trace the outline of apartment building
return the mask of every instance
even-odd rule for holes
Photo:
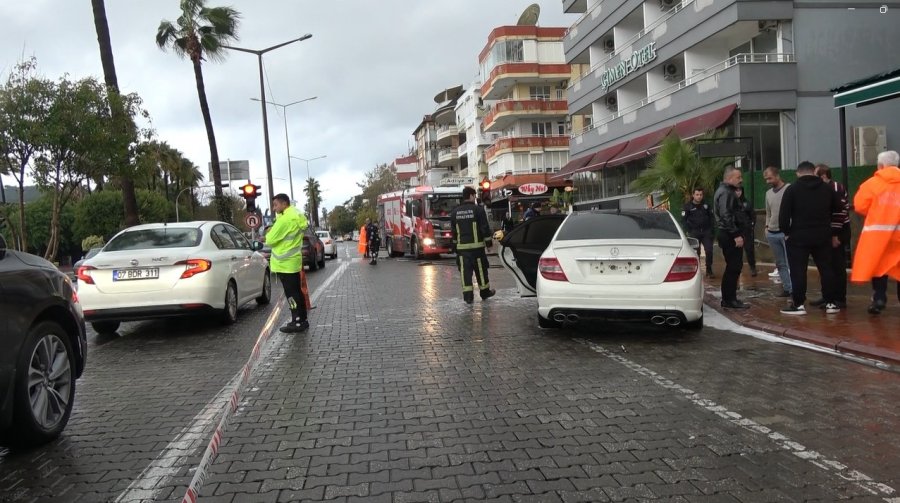
[[[840,165],[840,132],[831,89],[851,81],[895,68],[887,53],[900,42],[900,2],[793,0],[562,0],[564,12],[579,15],[564,35],[565,61],[587,69],[568,83],[568,109],[572,117],[571,161],[554,177],[574,183],[577,207],[626,207],[646,204],[631,195],[629,187],[667,135],[675,133],[684,139],[695,138],[714,128],[753,143],[746,169],[760,170],[770,164],[792,170],[802,159]],[[900,102],[894,101],[847,111],[847,134],[851,165],[871,162],[863,153],[900,145]]]

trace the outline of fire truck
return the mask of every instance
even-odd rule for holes
[[[398,257],[407,254],[416,259],[451,252],[452,238],[450,226],[450,212],[462,202],[462,191],[465,185],[420,186],[384,194],[378,196],[377,205],[383,238],[383,242],[391,257]]]

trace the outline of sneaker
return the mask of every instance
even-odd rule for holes
[[[788,298],[792,296],[792,294],[793,293],[782,290],[781,292],[776,295],[776,297],[781,298]]]
[[[804,305],[797,306],[792,303],[779,311],[783,314],[790,315],[807,315]]]
[[[841,309],[834,303],[829,302],[825,305],[824,309],[826,314],[835,314],[840,313]]]
[[[280,332],[285,333],[298,333],[303,331],[302,326],[300,322],[292,322],[294,321],[288,323],[279,329]],[[305,327],[308,328],[308,322]]]
[[[827,300],[823,298],[819,298],[819,299],[810,302],[810,305],[814,307],[821,307],[825,306],[828,302]]]
[[[771,277],[778,277],[779,275],[779,273],[777,269],[776,269],[769,273],[768,272],[768,276]]]
[[[743,302],[739,300],[735,300],[731,301],[721,301],[720,305],[725,308],[734,309],[746,309],[750,308],[750,304]]]
[[[493,289],[489,289],[485,290],[483,290],[479,293],[483,301],[495,295],[497,292]]]

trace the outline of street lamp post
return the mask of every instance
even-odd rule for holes
[[[293,156],[291,156],[292,158],[306,162],[307,180],[308,185],[311,178],[309,168],[309,162],[321,159],[328,157],[326,155],[315,157],[310,159]],[[309,208],[311,212],[315,212],[311,215],[315,223],[318,219],[317,212],[317,208],[313,208]],[[308,196],[311,200],[312,194],[308,194]]]
[[[263,122],[264,142],[265,158],[266,162],[268,198],[273,197],[273,182],[267,118],[267,114],[262,59],[263,54],[284,46],[311,38],[312,34],[306,34],[301,37],[260,50],[255,50],[231,46],[223,45],[221,47],[228,49],[249,53],[257,55],[258,59],[260,87],[260,98]]]
[[[288,126],[286,116],[286,109],[291,106],[297,104],[312,100],[317,99],[317,95],[312,97],[286,104],[281,104],[270,101],[265,102],[271,105],[278,107],[282,107],[284,123],[285,137],[288,160],[290,191],[291,200],[294,201],[293,183],[290,151],[289,144]],[[251,100],[260,101],[258,98],[251,98]]]

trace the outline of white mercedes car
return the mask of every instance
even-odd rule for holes
[[[331,235],[329,231],[323,230],[316,230],[316,234],[320,239],[324,246],[324,254],[331,257],[333,259],[337,258],[337,248],[335,239]]]
[[[238,229],[224,222],[198,221],[177,223],[140,225],[125,229],[112,238],[97,255],[86,261],[77,269],[78,293],[86,319],[98,333],[114,333],[122,322],[214,311],[225,323],[235,323],[239,307],[252,300],[265,305],[271,300],[271,281],[268,262],[258,251],[259,243],[252,245]]]
[[[513,228],[501,241],[500,262],[514,275],[521,296],[536,296],[538,301],[538,323],[541,328],[554,328],[601,320],[641,321],[657,325],[680,326],[695,329],[703,327],[703,285],[698,258],[691,243],[669,212],[655,210],[592,210],[563,215],[550,215],[533,218]]]

